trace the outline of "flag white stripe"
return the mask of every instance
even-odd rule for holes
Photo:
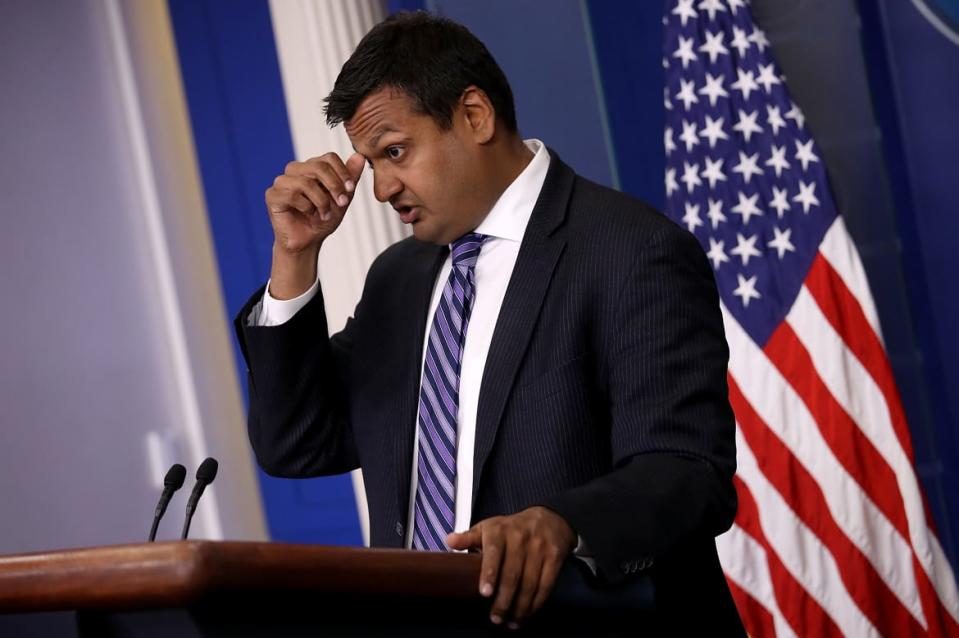
[[[821,488],[830,515],[840,529],[877,569],[897,598],[909,600],[915,593],[907,594],[910,588],[914,589],[915,575],[911,558],[912,550],[908,542],[876,505],[868,494],[837,459],[802,400],[730,313],[723,307],[726,334],[730,349],[729,370],[752,407],[767,426],[783,443],[806,469]],[[925,626],[920,601],[911,602],[905,607]],[[897,580],[887,580],[884,576],[891,569],[899,571]]]
[[[726,576],[767,610],[772,617],[777,638],[795,638],[796,635],[784,616],[776,601],[769,569],[766,551],[759,543],[734,523],[731,529],[716,539],[717,548]]]
[[[956,618],[959,601],[951,568],[944,556],[937,556],[929,540],[932,535],[928,529],[919,486],[912,464],[899,442],[884,395],[874,379],[850,350],[825,316],[805,285],[800,291],[786,319],[810,355],[814,368],[830,392],[893,469],[904,505],[909,527],[910,539],[923,570],[927,573],[945,607]],[[895,575],[901,566],[888,564],[877,569],[901,600],[903,589]],[[913,584],[912,595],[904,603],[917,618],[921,618],[921,604]],[[861,533],[871,533],[872,529],[861,529]],[[879,557],[885,557],[886,553],[880,550]]]
[[[842,217],[837,217],[827,232],[819,247],[819,251],[836,272],[847,288],[860,304],[867,320],[880,341],[884,346],[884,342],[877,313],[870,290],[867,278],[859,256],[847,232]]]
[[[757,502],[761,528],[769,544],[787,569],[796,580],[836,623],[843,633],[850,636],[879,636],[878,632],[846,590],[834,557],[820,539],[804,524],[777,490],[767,480],[742,434],[738,422],[736,434],[738,476],[747,486]]]
[[[871,377],[861,366],[829,323],[807,289],[803,286],[786,320],[810,354],[814,368],[830,392],[896,472],[901,493],[906,493],[899,467],[891,461],[896,452],[902,453],[892,427],[886,403]],[[891,543],[890,538],[871,527],[842,527],[845,533],[866,556],[896,596],[925,628],[926,622],[915,584],[911,551],[904,543]],[[850,386],[857,388],[856,399],[851,398]],[[908,519],[910,499],[904,499]],[[877,430],[887,429],[887,433],[877,434]],[[903,540],[901,534],[896,533],[894,538]],[[875,551],[867,552],[868,547],[875,547]],[[873,388],[879,395],[874,397]],[[910,520],[910,531],[914,526]],[[906,470],[911,473],[911,465]]]

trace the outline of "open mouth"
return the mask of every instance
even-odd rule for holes
[[[395,208],[403,223],[408,224],[413,223],[418,220],[418,208],[414,206],[399,206]]]

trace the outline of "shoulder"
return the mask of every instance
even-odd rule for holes
[[[604,253],[612,260],[633,262],[643,251],[655,247],[664,247],[669,251],[691,256],[697,260],[703,250],[694,236],[651,205],[637,198],[576,176],[567,214],[567,238],[571,247],[578,247],[588,253]]]

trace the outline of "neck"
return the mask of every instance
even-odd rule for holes
[[[491,208],[503,193],[516,179],[530,163],[535,155],[525,144],[519,135],[512,135],[509,140],[504,140],[504,145],[492,165],[490,184],[490,200],[489,207]]]
[[[470,228],[474,229],[479,226],[505,191],[510,186],[529,164],[535,155],[525,144],[517,133],[496,141],[489,147],[482,163],[478,165],[476,171],[477,183],[486,186],[483,193],[481,203],[477,211],[479,215],[473,219]]]
[[[502,190],[505,190],[520,174],[529,164],[535,155],[526,145],[519,135],[514,135],[509,146],[503,166],[503,170],[505,182]]]

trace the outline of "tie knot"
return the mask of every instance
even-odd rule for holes
[[[456,266],[471,268],[475,266],[482,244],[487,240],[488,236],[476,233],[469,233],[454,241],[452,245],[452,264]]]

